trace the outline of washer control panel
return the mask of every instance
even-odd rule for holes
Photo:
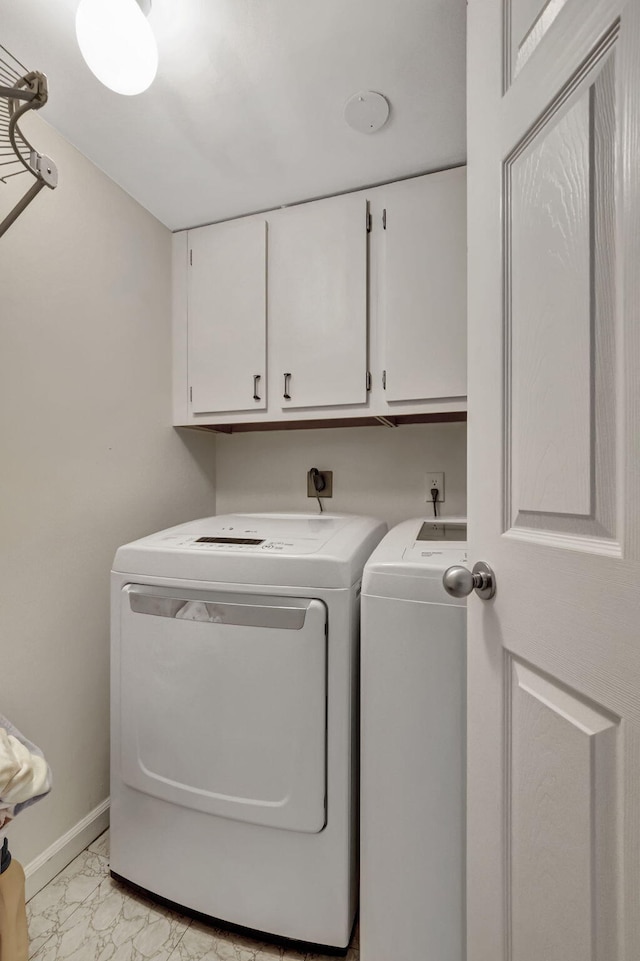
[[[439,545],[435,544],[428,546],[424,544],[417,543],[406,549],[403,556],[403,560],[438,569],[445,569],[450,566],[459,565],[466,566],[468,559],[468,554],[465,544],[457,547],[446,544]]]

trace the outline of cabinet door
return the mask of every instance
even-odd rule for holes
[[[379,233],[382,247],[381,256],[382,367],[386,401],[406,401],[466,396],[466,168],[457,168],[382,188],[377,201],[384,207],[384,228]]]
[[[190,256],[188,295],[188,367],[191,413],[264,409],[266,405],[266,244],[267,226],[264,220],[253,219],[189,230],[188,241]]]
[[[318,407],[366,403],[367,337],[367,268],[366,197],[357,195],[332,198],[276,212],[270,220],[269,277],[270,326],[275,362],[272,370],[280,382],[273,388],[282,407]]]

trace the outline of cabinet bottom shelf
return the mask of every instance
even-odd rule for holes
[[[284,420],[233,424],[181,425],[183,429],[229,434],[234,433],[260,431],[314,429],[323,429],[341,427],[381,426],[394,427],[409,424],[467,422],[467,411],[447,411],[443,412],[421,413],[381,416],[355,417],[294,420]]]

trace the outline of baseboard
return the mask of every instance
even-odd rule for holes
[[[56,876],[72,860],[109,827],[109,807],[110,799],[106,798],[84,818],[51,845],[40,855],[25,866],[26,888],[26,900],[30,899]]]

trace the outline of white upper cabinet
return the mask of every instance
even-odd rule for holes
[[[224,425],[357,418],[386,418],[458,414],[466,408],[466,168],[458,168],[371,189],[294,206],[174,235],[174,423],[189,425]]]
[[[272,363],[274,409],[360,405],[367,402],[367,200],[363,194],[341,196],[276,211],[269,218],[269,338]]]
[[[190,414],[259,410],[266,408],[266,258],[267,224],[264,219],[254,218],[194,229],[188,232],[187,329],[187,372]]]
[[[378,363],[381,369],[373,372],[383,380],[385,401],[396,402],[465,397],[466,388],[466,168],[457,168],[379,188],[374,193],[374,230],[380,243],[378,264],[379,344]]]

